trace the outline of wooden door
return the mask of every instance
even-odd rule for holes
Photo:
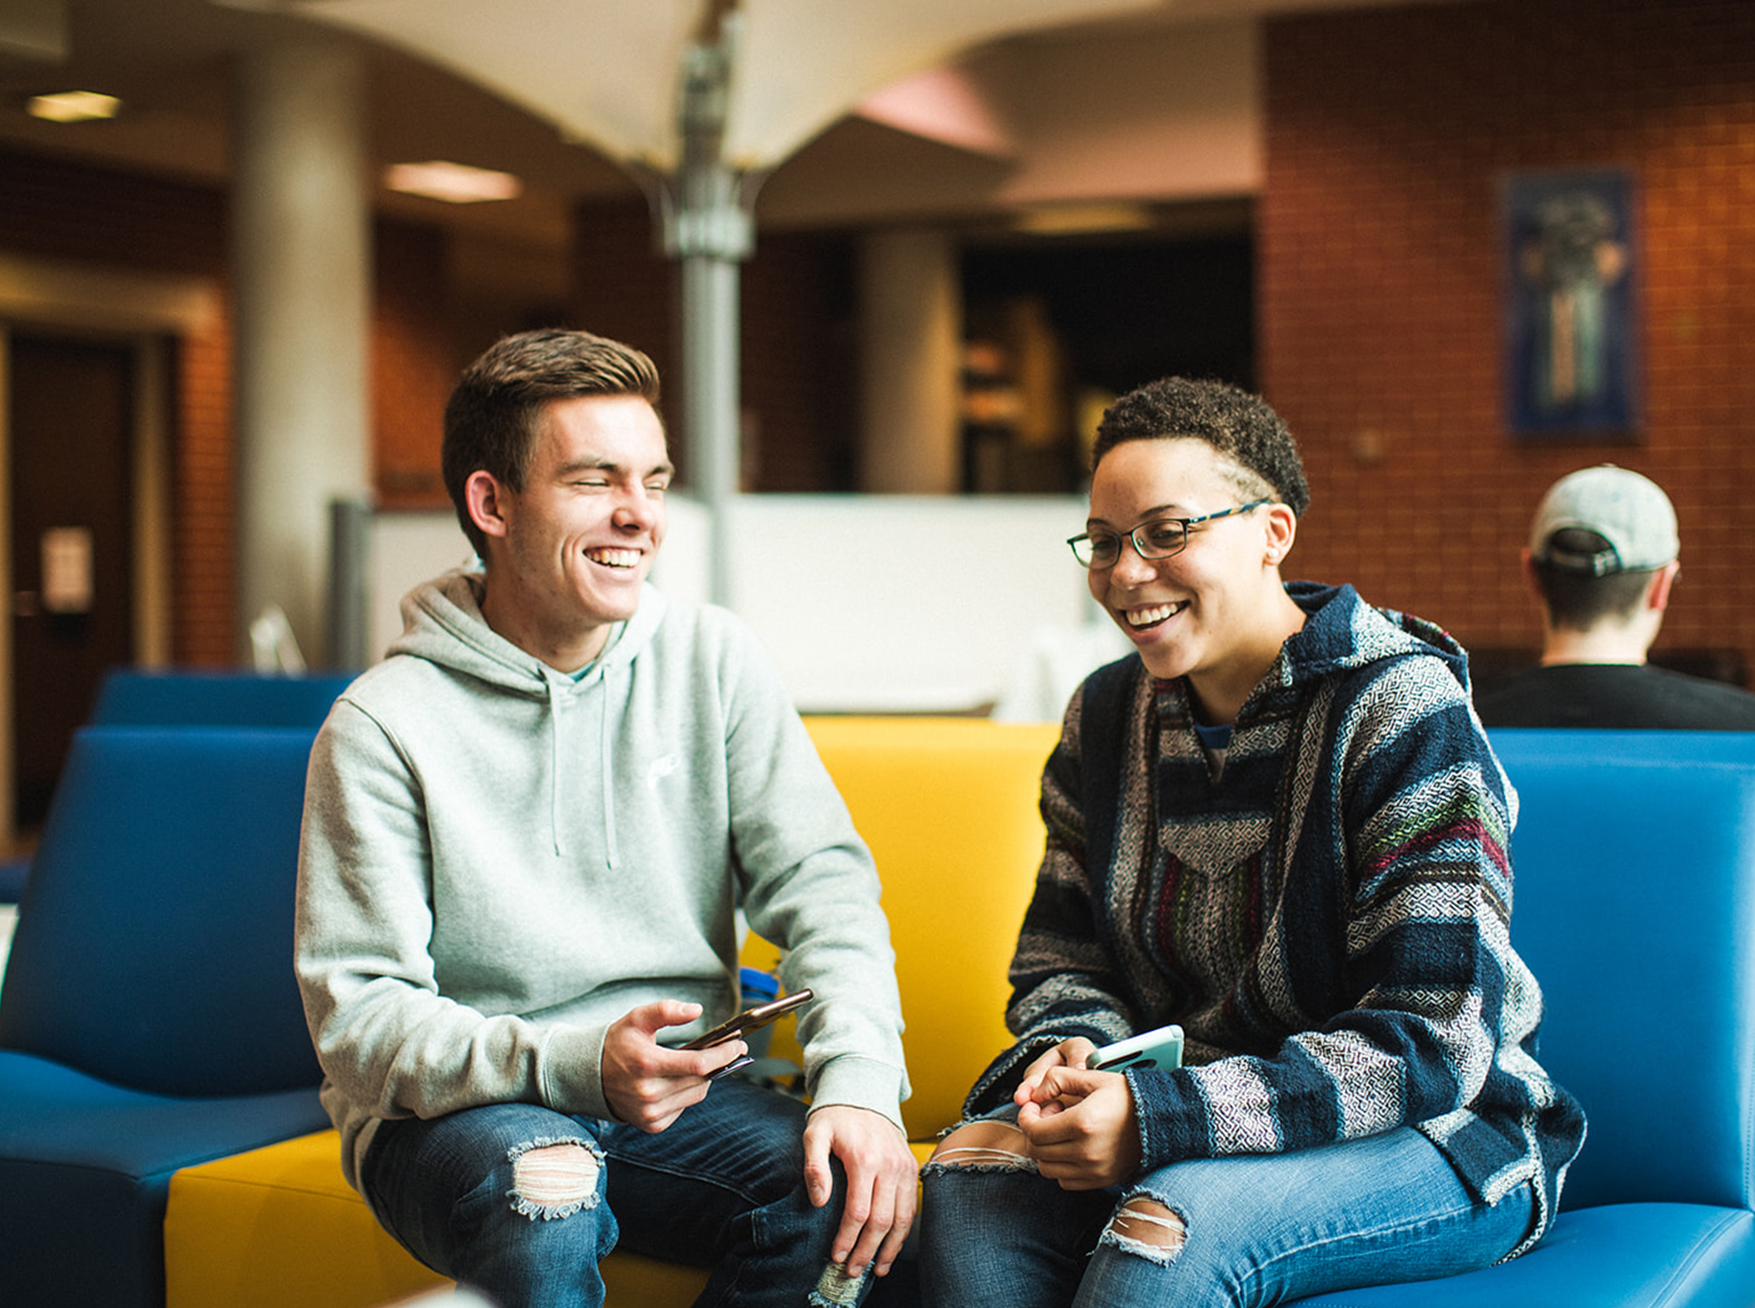
[[[10,341],[10,454],[15,780],[15,822],[24,831],[42,822],[74,730],[89,714],[100,678],[108,667],[133,661],[133,447],[135,355],[131,346],[15,334]]]

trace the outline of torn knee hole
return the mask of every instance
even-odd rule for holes
[[[825,1267],[817,1285],[808,1297],[807,1301],[811,1308],[841,1308],[857,1304],[863,1284],[870,1273],[870,1264],[856,1277],[848,1273],[845,1263],[831,1263]]]
[[[1160,1201],[1142,1196],[1128,1200],[1115,1214],[1110,1223],[1110,1232],[1120,1243],[1142,1246],[1160,1254],[1172,1254],[1181,1249],[1186,1237],[1186,1227],[1181,1217]]]
[[[1028,1151],[1028,1142],[1022,1131],[1009,1123],[994,1121],[978,1121],[964,1124],[954,1130],[940,1142],[927,1165],[945,1169],[1000,1169],[1013,1170],[1034,1169],[1034,1162]]]
[[[568,1216],[595,1205],[598,1179],[602,1164],[598,1155],[580,1141],[537,1143],[512,1153],[513,1166],[511,1199],[515,1211],[533,1218],[553,1219]]]

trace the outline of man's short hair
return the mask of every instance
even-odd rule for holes
[[[1553,560],[1557,558],[1595,557],[1613,549],[1605,537],[1585,528],[1561,528],[1550,536],[1551,557],[1532,557],[1533,573],[1554,627],[1586,632],[1605,619],[1624,620],[1632,616],[1641,604],[1655,569],[1617,569],[1600,575],[1588,569]]]
[[[445,409],[441,463],[443,479],[462,528],[479,555],[485,550],[485,538],[470,517],[465,484],[476,471],[485,471],[514,491],[522,491],[545,405],[553,401],[582,396],[639,396],[657,408],[661,387],[657,370],[648,356],[629,345],[581,331],[547,327],[504,337],[468,367],[457,382]]]
[[[1658,484],[1631,470],[1605,464],[1572,472],[1547,490],[1532,521],[1529,550],[1536,581],[1554,627],[1585,632],[1604,619],[1627,620],[1642,602],[1654,572],[1675,560],[1679,552],[1677,521],[1672,504]]]
[[[1676,515],[1668,497],[1654,481],[1632,471],[1608,463],[1570,473],[1547,490],[1532,523],[1529,547],[1532,558],[1562,570],[1573,570],[1595,577],[1623,571],[1648,572],[1673,562],[1680,551]]]
[[[1148,383],[1123,396],[1106,411],[1097,431],[1092,458],[1093,472],[1106,454],[1122,442],[1145,439],[1193,438],[1206,442],[1245,474],[1238,489],[1251,499],[1267,493],[1301,517],[1309,507],[1309,490],[1296,444],[1281,417],[1257,395],[1222,382],[1171,377]]]

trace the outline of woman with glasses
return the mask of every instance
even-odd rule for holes
[[[964,1120],[926,1165],[921,1265],[927,1303],[937,1308],[1273,1304],[1325,1291],[1462,1273],[1526,1251],[1545,1233],[1585,1127],[1579,1107],[1534,1060],[1541,991],[1511,946],[1509,839],[1516,799],[1470,707],[1463,649],[1431,623],[1366,604],[1351,587],[1281,580],[1309,494],[1291,433],[1260,398],[1221,384],[1165,379],[1128,394],[1108,411],[1097,433],[1087,528],[1069,542],[1096,598],[1137,651],[1092,675],[1074,696],[1041,786],[1048,845],[1011,969],[1010,1025],[1018,1038],[971,1090]],[[1089,1070],[1094,1050],[1171,1023],[1184,1033],[1183,1066]]]

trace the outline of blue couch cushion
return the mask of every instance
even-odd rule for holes
[[[0,1050],[0,1227],[7,1252],[0,1278],[0,1301],[10,1305],[79,1305],[83,1308],[136,1308],[163,1303],[163,1220],[171,1175],[180,1168],[327,1126],[314,1088],[222,1099],[184,1099],[128,1091],[35,1056]]]
[[[115,1084],[162,1095],[247,1095],[315,1085],[321,1080],[292,972],[293,903],[305,768],[315,728],[273,729],[87,727],[77,734],[26,887],[0,999],[0,1046],[57,1061]]]
[[[159,670],[119,668],[107,672],[89,718],[93,725],[207,725],[317,728],[322,723],[335,699],[356,674],[267,675],[235,670]]]
[[[1493,744],[1520,796],[1520,814],[1512,844],[1516,884],[1511,939],[1543,988],[1547,1008],[1538,1055],[1554,1077],[1581,1100],[1589,1121],[1587,1140],[1565,1183],[1563,1208],[1638,1200],[1751,1208],[1755,1154],[1755,736],[1732,733],[1507,730],[1491,732]]]
[[[20,900],[29,872],[30,861],[27,856],[0,861],[0,904],[15,904]]]
[[[1755,1299],[1755,1212],[1698,1205],[1634,1203],[1565,1211],[1538,1248],[1510,1263],[1452,1278],[1323,1294],[1295,1301],[1300,1308],[1627,1308],[1748,1308]]]

